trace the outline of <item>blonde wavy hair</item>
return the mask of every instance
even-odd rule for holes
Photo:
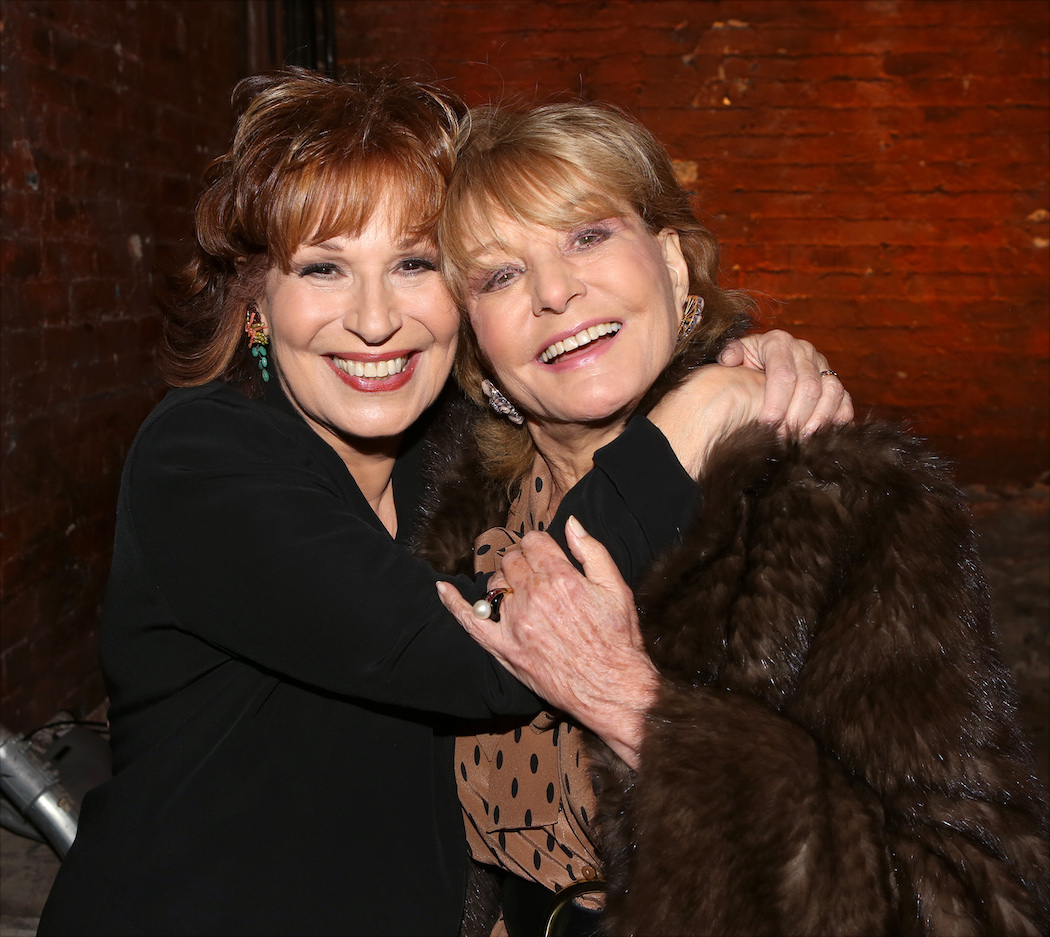
[[[190,260],[172,279],[162,305],[165,316],[159,363],[163,376],[171,386],[194,386],[220,378],[256,395],[262,388],[243,333],[247,302],[261,293],[267,271],[276,266],[287,272],[292,256],[302,243],[318,243],[337,235],[359,235],[386,193],[395,194],[388,204],[402,235],[436,239],[436,229],[455,158],[456,134],[466,108],[456,97],[432,85],[388,75],[370,75],[351,80],[330,78],[304,68],[287,68],[271,74],[248,78],[237,84],[232,97],[237,120],[230,149],[210,164],[195,212],[196,239]]]
[[[689,292],[705,299],[702,322],[677,350],[667,371],[639,406],[644,413],[692,366],[714,360],[728,340],[749,329],[753,302],[744,293],[721,289],[717,283],[719,245],[714,235],[695,219],[688,194],[679,183],[666,150],[639,122],[618,108],[581,102],[551,104],[528,109],[484,107],[471,110],[461,127],[456,165],[449,183],[439,230],[443,269],[449,287],[463,312],[477,268],[472,250],[477,244],[497,239],[499,217],[564,231],[591,220],[635,213],[654,235],[667,228],[677,232],[689,272]],[[536,452],[528,431],[491,412],[479,386],[493,373],[482,354],[464,313],[455,368],[455,376],[469,398],[481,408],[475,433],[486,469],[493,477],[514,483],[530,469]]]

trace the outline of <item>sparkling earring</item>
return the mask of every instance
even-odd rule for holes
[[[255,301],[248,302],[245,327],[252,355],[258,359],[258,365],[264,383],[269,381],[270,375],[267,369],[268,361],[266,347],[269,343],[269,338],[265,331]]]
[[[701,320],[705,303],[703,297],[690,293],[683,305],[683,317],[680,323],[676,344],[681,345],[687,340]]]
[[[492,382],[486,379],[481,382],[481,389],[488,399],[491,408],[497,413],[504,416],[517,426],[524,424],[524,418]]]

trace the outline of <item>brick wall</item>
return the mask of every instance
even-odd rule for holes
[[[206,160],[222,150],[230,128],[229,92],[243,69],[242,3],[187,0],[31,2],[2,3],[3,92],[1,97],[3,214],[2,259],[2,497],[2,720],[13,731],[35,726],[66,706],[82,714],[103,699],[95,662],[98,610],[110,559],[115,501],[122,463],[138,424],[162,393],[151,360],[159,323],[151,304],[155,263],[191,232],[191,207]]]
[[[818,344],[843,376],[861,411],[914,420],[918,431],[956,460],[963,481],[1031,483],[1048,469],[1048,265],[1050,238],[1048,67],[1050,4],[1001,0],[842,2],[724,0],[720,2],[537,2],[394,2],[338,4],[339,56],[344,65],[398,63],[405,71],[447,81],[471,103],[521,95],[532,101],[568,91],[629,107],[667,145],[696,194],[702,215],[723,241],[725,281],[762,292],[768,320]]]
[[[710,224],[725,241],[725,281],[762,291],[778,323],[819,344],[845,378],[860,407],[893,417],[912,416],[941,449],[958,459],[963,480],[1028,483],[1047,470],[1048,90],[1048,5],[1042,2],[586,2],[337,2],[339,56],[344,64],[398,62],[404,70],[444,79],[473,103],[519,93],[531,99],[569,91],[630,107],[668,144]],[[119,470],[137,425],[162,392],[151,363],[158,322],[150,306],[154,264],[188,234],[200,170],[226,144],[229,90],[245,68],[244,16],[264,9],[258,1],[142,0],[0,0],[2,175],[2,475],[0,694],[3,723],[16,731],[37,725],[63,706],[82,714],[103,698],[95,663],[98,608],[108,567]]]

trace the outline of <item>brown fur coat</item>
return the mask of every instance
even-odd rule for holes
[[[601,849],[612,890],[604,925],[609,934],[1039,934],[1048,928],[1048,863],[1044,798],[1016,720],[1010,674],[1001,659],[967,511],[945,468],[914,439],[888,426],[864,425],[826,430],[806,442],[781,443],[758,427],[738,432],[719,445],[704,476],[699,516],[683,538],[635,585],[647,647],[665,682],[650,714],[639,770],[634,776],[596,739],[591,746],[600,811]],[[468,570],[474,535],[503,521],[507,501],[472,462],[468,427],[458,418],[439,453],[420,551],[445,569]]]

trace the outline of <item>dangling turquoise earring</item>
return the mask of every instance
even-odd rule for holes
[[[252,301],[248,303],[245,330],[249,337],[249,345],[252,355],[258,359],[258,364],[264,383],[269,381],[270,375],[267,369],[268,361],[266,347],[269,343],[269,338],[265,331],[255,303]]]

